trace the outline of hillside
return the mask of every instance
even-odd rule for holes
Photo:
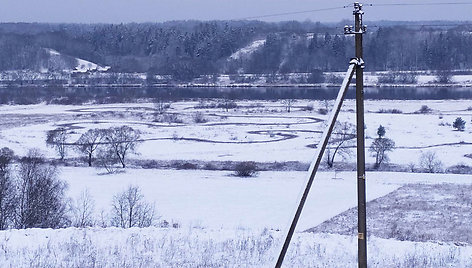
[[[311,73],[316,70],[325,71],[344,71],[347,61],[353,54],[353,43],[350,36],[344,36],[341,26],[307,22],[288,22],[272,23],[253,21],[213,21],[207,22],[182,21],[156,24],[95,24],[89,25],[67,24],[0,24],[0,71],[24,70],[33,71],[54,71],[73,70],[76,66],[76,58],[102,66],[110,66],[112,72],[132,73],[136,72],[163,75],[172,75],[174,80],[188,81],[201,75],[247,73],[262,74]],[[472,27],[468,24],[436,27],[392,22],[374,25],[365,36],[365,57],[367,71],[416,70],[457,70],[472,69],[472,56],[469,52],[472,42]],[[58,53],[66,56],[59,60],[55,59]],[[57,53],[48,53],[52,50]]]

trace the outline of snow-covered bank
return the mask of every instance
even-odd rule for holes
[[[97,87],[105,88],[112,87],[173,87],[177,88],[198,87],[235,87],[239,88],[254,87],[277,87],[324,88],[339,87],[344,76],[345,72],[325,72],[322,80],[318,82],[309,82],[310,73],[287,73],[267,74],[263,73],[253,74],[244,73],[238,74],[228,74],[200,75],[188,82],[177,81],[170,75],[149,75],[145,73],[120,73],[110,72],[108,67],[102,67],[94,63],[78,59],[77,67],[73,70],[58,72],[46,71],[42,72],[18,70],[0,72],[0,88],[41,86],[70,87],[90,88]],[[421,71],[414,75],[411,81],[404,81],[400,79],[386,79],[382,77],[403,75],[410,72],[400,72],[387,71],[383,72],[366,72],[364,76],[364,87],[410,87],[472,87],[472,74],[451,74],[443,81],[432,71]],[[241,56],[235,52],[235,57]],[[470,73],[470,71],[463,72]]]

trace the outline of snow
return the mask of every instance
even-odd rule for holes
[[[212,230],[195,228],[187,229],[133,228],[129,229],[107,228],[91,228],[83,229],[70,228],[61,230],[39,229],[0,231],[0,267],[273,267],[275,257],[277,253],[276,246],[282,242],[281,232],[271,231],[254,232],[245,230]],[[369,267],[470,267],[471,263],[472,247],[428,242],[424,243],[390,240],[370,237],[368,247],[368,257]],[[354,267],[357,263],[356,256],[357,238],[339,235],[300,233],[295,235],[284,264],[288,267]]]
[[[258,49],[265,44],[266,40],[264,39],[260,40],[256,40],[252,42],[252,43],[245,47],[240,49],[232,54],[229,58],[235,60],[237,60],[241,58],[249,55],[253,53]]]
[[[48,53],[52,56],[59,56],[62,54],[57,51],[53,49],[46,49]]]
[[[260,172],[257,178],[243,179],[231,176],[232,172],[226,171],[147,170],[132,170],[111,176],[98,175],[96,170],[88,168],[72,168],[68,167],[63,169],[61,177],[66,179],[70,186],[70,197],[76,197],[87,187],[96,200],[98,211],[102,209],[108,211],[113,195],[121,191],[130,184],[140,186],[146,198],[156,203],[157,210],[163,219],[177,221],[186,227],[196,224],[210,228],[283,228],[287,226],[287,219],[292,216],[291,212],[296,205],[300,192],[304,187],[306,172]],[[317,225],[350,208],[357,205],[356,173],[352,172],[339,172],[333,180],[334,172],[320,172],[317,176],[298,227],[301,231]],[[472,183],[470,175],[422,174],[375,172],[367,172],[367,201],[386,195],[404,184],[415,183],[427,183],[431,184],[444,183]]]
[[[71,228],[55,230],[45,229],[12,230],[0,232],[0,267],[57,266],[92,267],[87,261],[94,260],[94,265],[103,267],[142,266],[190,267],[201,266],[258,267],[271,266],[300,195],[307,173],[299,171],[262,171],[254,178],[234,177],[231,171],[136,169],[129,168],[124,172],[105,176],[100,169],[84,167],[62,167],[60,175],[68,184],[67,196],[74,199],[87,188],[96,202],[96,215],[110,211],[113,196],[131,185],[139,186],[147,200],[154,203],[161,220],[178,223],[182,228],[149,228],[124,230],[115,228]],[[237,108],[225,113],[222,109],[194,109],[198,102],[186,101],[171,104],[169,112],[179,115],[184,123],[153,122],[151,103],[70,106],[41,104],[22,106],[0,105],[4,125],[0,125],[1,147],[8,146],[21,156],[31,147],[40,148],[50,158],[56,157],[52,149],[45,146],[45,135],[48,130],[67,124],[75,127],[69,140],[74,141],[89,128],[102,128],[126,124],[141,130],[144,139],[180,137],[207,139],[213,142],[174,139],[166,140],[147,140],[138,147],[137,159],[174,160],[243,161],[250,160],[262,162],[285,161],[309,162],[315,150],[306,146],[318,142],[325,116],[315,112],[323,104],[309,100],[299,100],[291,113],[286,113],[282,103],[267,101],[240,101]],[[447,145],[461,142],[472,142],[469,121],[472,115],[470,100],[424,101],[383,101],[366,101],[366,128],[367,146],[376,136],[376,129],[381,124],[385,126],[388,137],[394,140],[398,148],[390,154],[391,163],[398,164],[418,163],[420,152],[435,151],[446,166],[462,163],[470,165],[472,160],[463,156],[471,152],[471,146],[465,144]],[[357,205],[356,171],[336,172],[318,172],[301,218],[287,261],[290,267],[347,267],[356,265],[356,248],[357,238],[332,234],[313,234],[301,232],[315,226]],[[440,267],[449,264],[454,267],[471,267],[472,246],[433,242],[419,243],[369,237],[369,261],[375,267],[411,267],[408,262],[425,261],[429,267]],[[404,185],[413,183],[432,184],[450,183],[459,184],[472,184],[471,175],[406,173],[392,172],[366,172],[367,201],[382,197]],[[355,102],[347,99],[340,115],[340,120],[353,122],[355,118]],[[468,121],[465,132],[454,131],[449,124],[459,115]],[[210,121],[203,124],[192,123],[192,115],[201,110]],[[415,113],[423,104],[433,109],[431,114]],[[402,109],[402,114],[377,113],[381,109]],[[314,103],[314,111],[302,111],[299,107]],[[280,134],[295,134],[295,138],[280,140]],[[30,122],[27,117],[45,119],[44,123],[38,121]],[[17,118],[24,118],[11,126],[6,123]],[[374,159],[367,153],[369,166]],[[69,157],[79,156],[71,151]]]
[[[91,71],[96,71],[105,72],[107,71],[112,67],[108,66],[103,67],[97,64],[83,59],[77,58],[76,57],[77,62],[77,66],[74,68],[73,72],[83,73]],[[63,55],[59,52],[53,49],[47,48],[46,51],[52,56],[60,56]]]
[[[108,70],[112,67],[108,66],[103,67],[89,61],[77,58],[78,63],[76,68],[75,66],[75,68],[74,72],[79,72],[81,73],[91,71],[99,71],[103,72]]]
[[[305,181],[306,172],[262,172],[255,178],[246,179],[235,177],[228,171],[162,170],[150,170],[130,169],[123,173],[112,175],[97,175],[97,170],[88,168],[77,168],[65,167],[62,172],[61,177],[66,179],[70,186],[70,197],[76,197],[87,187],[96,200],[98,212],[102,210],[108,211],[113,195],[124,190],[129,185],[137,185],[141,187],[146,198],[155,202],[159,215],[168,221],[176,221],[185,226],[199,225],[210,228],[284,228],[292,210],[298,201],[297,197]],[[300,230],[308,229],[356,205],[356,185],[355,174],[351,172],[337,174],[338,179],[333,179],[333,172],[322,172],[316,181],[299,225]],[[397,189],[400,185],[392,184],[386,184],[379,180],[373,179],[369,185],[369,200],[377,198]]]
[[[29,148],[36,147],[45,152],[48,157],[55,157],[55,151],[44,144],[46,131],[64,125],[78,127],[71,136],[70,141],[74,141],[89,128],[103,128],[125,124],[141,130],[146,141],[138,147],[139,155],[131,157],[141,159],[172,160],[233,161],[281,162],[296,161],[307,163],[312,159],[315,150],[306,146],[318,143],[324,126],[320,121],[327,118],[315,112],[322,104],[317,102],[300,100],[293,105],[302,107],[308,104],[314,104],[314,112],[295,110],[286,114],[282,103],[261,101],[253,102],[238,102],[240,108],[226,112],[221,109],[193,109],[199,102],[184,102],[172,103],[170,112],[178,115],[184,122],[180,124],[152,122],[155,118],[146,110],[153,107],[149,103],[130,104],[69,106],[55,105],[1,106],[0,111],[7,121],[9,115],[32,115],[45,118],[57,116],[58,120],[48,119],[46,123],[30,124],[0,130],[0,134],[3,138],[2,144],[11,148],[19,155],[24,155]],[[446,168],[461,163],[472,166],[472,159],[464,156],[471,153],[472,129],[469,125],[472,112],[468,110],[471,104],[469,100],[427,101],[412,101],[382,100],[380,101],[366,101],[366,142],[367,148],[377,135],[376,131],[379,125],[384,125],[387,131],[386,137],[393,139],[397,148],[390,155],[391,163],[403,165],[418,164],[421,153],[429,151],[435,152]],[[338,120],[355,123],[355,101],[346,99]],[[101,112],[106,112],[126,115],[132,112],[140,112],[151,117],[145,119],[138,117],[123,118],[119,116],[111,117],[87,117]],[[460,116],[467,121],[465,131],[454,131],[451,125],[455,118]],[[197,111],[203,111],[209,122],[202,124],[194,124],[192,117]],[[400,109],[402,114],[377,113],[381,109]],[[428,114],[415,113],[425,104],[433,110]],[[368,165],[372,164],[375,159],[366,151]],[[79,156],[72,149],[69,156]],[[281,135],[296,135],[288,139]],[[344,161],[354,162],[354,158],[349,158]],[[243,108],[247,105],[253,108]],[[207,141],[190,140],[202,139]]]

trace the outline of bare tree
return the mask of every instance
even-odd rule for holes
[[[352,144],[352,139],[356,138],[356,126],[348,122],[337,122],[334,129],[333,134],[330,139],[329,143],[330,143],[326,151],[326,159],[328,167],[332,168],[333,166],[336,155],[341,155],[344,157],[348,156],[351,152],[349,148]]]
[[[95,203],[88,189],[83,190],[79,196],[71,206],[72,218],[72,226],[79,227],[83,227],[92,226],[95,224],[94,215]]]
[[[291,107],[292,109],[293,105],[296,101],[295,99],[286,99],[281,102],[284,104],[284,105],[287,112],[290,113],[291,111]]]
[[[56,150],[59,155],[61,160],[65,159],[66,153],[66,149],[68,134],[65,128],[60,127],[60,128],[55,129],[47,132],[46,144],[51,147],[52,147]]]
[[[111,225],[124,228],[137,227],[147,227],[152,225],[156,219],[155,212],[155,206],[152,204],[145,201],[143,196],[139,187],[130,185],[127,189],[113,197],[111,217]]]
[[[14,154],[12,150],[6,147],[0,149],[0,230],[4,230],[8,228],[13,222],[15,210],[16,200],[16,188],[11,174],[10,167]]]
[[[44,156],[36,150],[30,150],[27,155],[20,160],[18,178],[18,199],[16,217],[15,222],[16,228],[54,228],[61,227],[67,224],[66,210],[67,206],[67,201],[65,197],[65,191],[68,185],[63,181],[58,179],[58,172],[56,168],[45,162]]]
[[[432,173],[438,173],[442,171],[443,169],[443,165],[441,161],[438,158],[435,152],[429,151],[428,152],[424,152],[420,155],[419,164],[421,168],[427,172]]]
[[[81,153],[85,154],[87,158],[87,162],[89,166],[92,166],[93,155],[94,153],[97,149],[103,137],[103,131],[99,129],[89,129],[88,131],[81,135],[81,137],[77,140],[76,145],[76,150]]]
[[[131,152],[135,152],[136,147],[140,140],[140,131],[132,128],[128,126],[124,126],[120,127],[114,127],[104,130],[104,141],[108,143],[110,151],[104,155],[110,156],[110,152],[113,152],[117,159],[121,164],[124,169],[126,166],[125,162],[127,154]]]

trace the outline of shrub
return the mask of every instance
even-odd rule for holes
[[[234,109],[238,107],[237,103],[235,101],[227,99],[225,99],[223,100],[217,104],[217,108],[222,108],[226,110],[227,112],[230,109]]]
[[[166,113],[161,116],[160,116],[155,120],[158,122],[163,122],[171,124],[172,123],[183,123],[183,120],[176,114],[170,113]]]
[[[386,113],[397,114],[401,114],[404,112],[398,109],[384,109],[382,108],[380,109],[376,112],[381,113]]]
[[[307,111],[313,111],[314,109],[314,108],[313,104],[307,104],[306,106],[302,107],[302,110]]]
[[[452,73],[449,71],[441,71],[436,74],[436,82],[446,84],[448,84],[452,82]]]
[[[174,163],[174,167],[177,169],[189,170],[194,169],[198,169],[198,166],[195,164],[188,162],[180,163],[182,162],[176,162],[178,163]]]
[[[448,168],[447,168],[446,172],[456,174],[472,174],[472,167],[464,164],[459,164],[457,165],[452,166]]]
[[[111,222],[113,226],[124,228],[137,227],[148,227],[154,224],[156,217],[154,204],[149,203],[145,200],[140,188],[139,187],[129,185],[127,189],[113,197],[111,216],[112,215]]]
[[[420,109],[416,112],[419,113],[424,114],[431,113],[432,109],[430,108],[426,105],[422,105]]]
[[[391,84],[395,83],[404,84],[413,84],[417,83],[417,78],[416,74],[410,73],[387,73],[389,74],[384,74],[378,77],[378,83],[385,84]]]
[[[204,165],[204,169],[207,170],[216,170],[218,169],[217,166],[212,163],[207,163]]]
[[[441,161],[438,158],[435,152],[425,152],[421,154],[419,161],[420,167],[425,171],[429,173],[439,173],[443,171],[443,165]]]
[[[193,115],[193,119],[195,123],[206,123],[207,121],[207,119],[205,118],[203,113],[201,112],[197,112]]]
[[[246,161],[238,163],[235,167],[235,175],[241,177],[251,177],[256,175],[257,173],[257,166],[255,162],[251,161]]]

